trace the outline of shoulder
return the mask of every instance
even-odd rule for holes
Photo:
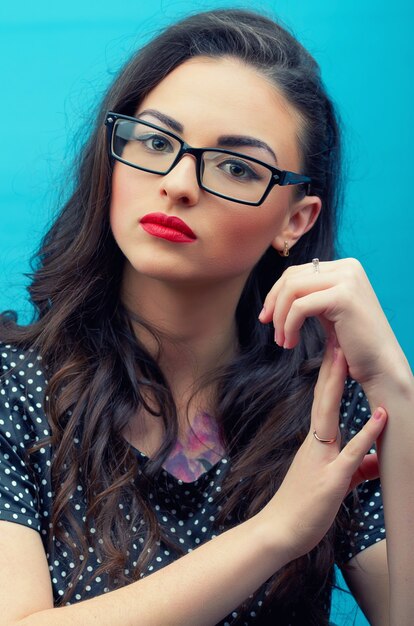
[[[50,464],[50,446],[43,446],[31,457],[30,452],[32,447],[42,441],[50,435],[50,428],[43,408],[45,389],[47,384],[40,357],[32,350],[24,350],[8,344],[0,343],[0,520],[17,522],[40,530],[40,515],[38,507],[39,487],[40,483],[49,470]]]
[[[25,349],[0,342],[0,378],[5,388],[14,381],[20,386],[24,384],[27,387],[33,386],[34,389],[45,383],[46,379],[41,356],[36,353],[32,348]]]
[[[34,440],[46,435],[47,421],[43,410],[47,381],[42,363],[42,358],[31,349],[25,350],[9,344],[0,343],[0,431],[4,437],[10,439],[14,437],[19,440],[24,440],[29,430],[35,435]]]

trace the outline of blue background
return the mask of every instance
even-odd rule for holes
[[[15,308],[27,319],[30,314],[24,291],[28,261],[52,216],[75,145],[74,138],[121,64],[138,45],[152,36],[159,28],[192,11],[236,5],[230,2],[195,0],[154,0],[140,4],[137,0],[91,1],[73,0],[69,3],[23,0],[18,3],[1,3],[0,18],[1,98],[0,207],[0,309]],[[412,252],[414,228],[412,195],[413,95],[414,50],[411,42],[414,5],[406,0],[396,0],[391,4],[382,0],[279,0],[263,0],[252,4],[242,2],[237,5],[273,13],[289,26],[320,63],[327,87],[339,107],[345,128],[347,167],[347,194],[341,228],[341,256],[355,256],[362,261],[388,317],[410,361],[414,364],[414,346],[410,326],[413,304]],[[337,625],[368,624],[344,592],[335,596],[332,618]]]

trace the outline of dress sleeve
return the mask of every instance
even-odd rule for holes
[[[338,565],[343,565],[361,551],[385,538],[385,529],[380,479],[363,482],[356,490],[357,496],[350,494],[344,502],[349,515],[349,521],[348,528],[342,532],[338,538],[336,548],[336,558]],[[354,380],[348,379],[342,400],[340,414],[340,426],[342,434],[343,444],[347,443],[364,425],[371,416],[371,411],[366,397],[360,385]],[[371,448],[370,453],[375,452],[375,448]]]
[[[0,519],[22,524],[40,531],[39,490],[36,475],[26,451],[43,436],[49,433],[42,410],[41,393],[44,389],[43,373],[39,367],[39,357],[0,343],[0,513]]]

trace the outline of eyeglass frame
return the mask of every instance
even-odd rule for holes
[[[275,185],[288,186],[302,184],[306,184],[305,195],[310,195],[310,188],[311,178],[297,173],[277,168],[256,158],[232,151],[220,148],[196,148],[191,146],[174,133],[150,122],[133,117],[109,111],[106,115],[105,122],[107,129],[107,133],[109,152],[110,158],[118,161],[136,169],[162,176],[169,174],[185,154],[189,154],[195,157],[196,163],[196,177],[199,188],[213,195],[235,202],[251,206],[258,206],[262,204]],[[258,164],[264,167],[270,171],[272,175],[262,196],[259,201],[255,202],[240,200],[214,191],[204,186],[201,177],[202,155],[205,152],[217,152],[236,156]],[[130,162],[115,154],[113,148],[113,142],[115,123],[118,119],[136,122],[159,131],[171,137],[180,144],[180,148],[170,167],[164,172],[156,172],[150,169],[139,166]]]

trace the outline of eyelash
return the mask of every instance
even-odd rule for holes
[[[150,141],[156,139],[154,140],[160,139],[165,142],[165,143],[171,152],[173,151],[173,146],[165,136],[156,134],[152,133],[154,134],[150,134],[143,136],[135,137],[134,139],[139,142],[143,144],[145,144]],[[163,152],[161,151],[155,150],[154,148],[150,148],[146,144],[145,148],[146,147],[155,152]]]
[[[262,179],[248,164],[241,160],[233,160],[229,159],[223,162],[218,166],[221,167],[224,165],[235,165],[243,168],[246,170],[249,180],[260,180]],[[230,176],[235,179],[240,177],[233,176],[229,173]],[[241,177],[240,180],[244,180]]]
[[[259,181],[264,178],[254,170],[252,166],[241,159],[233,159],[229,156],[228,160],[224,160],[216,166],[221,169],[231,178],[240,182],[255,181]],[[146,148],[150,152],[163,154],[174,151],[174,147],[168,137],[162,134],[158,134],[155,130],[154,132],[149,131],[148,133],[133,137],[133,140],[138,142]],[[225,170],[223,166],[229,166],[234,165],[239,166],[245,170],[246,176],[238,177]],[[163,141],[168,150],[157,150],[150,145],[146,145],[153,140],[158,140],[156,139]],[[223,159],[225,159],[225,155],[223,155]]]

